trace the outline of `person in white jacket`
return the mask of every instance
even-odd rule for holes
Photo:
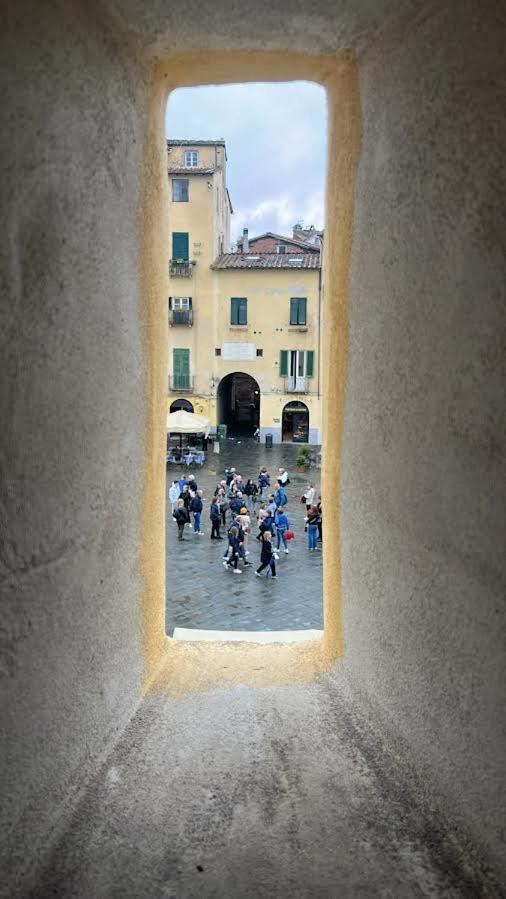
[[[315,490],[312,484],[309,484],[304,494],[305,498],[306,507],[307,509],[312,508],[315,495]]]
[[[172,513],[174,513],[177,508],[178,500],[181,493],[179,485],[177,481],[173,481],[171,486],[169,490],[169,498],[172,505]]]

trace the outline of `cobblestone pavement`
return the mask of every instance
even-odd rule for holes
[[[272,630],[299,630],[322,627],[322,552],[309,553],[304,528],[305,507],[300,504],[300,497],[310,478],[318,493],[320,470],[313,469],[306,475],[297,473],[294,462],[299,448],[295,445],[276,445],[269,449],[249,439],[237,440],[230,438],[220,444],[220,455],[209,453],[204,468],[193,470],[199,487],[204,490],[204,510],[201,521],[206,535],[198,538],[186,525],[184,543],[177,542],[177,526],[172,519],[168,491],[172,481],[183,469],[172,465],[167,472],[167,528],[166,545],[167,571],[167,632],[172,633],[175,627],[229,630],[267,631]],[[210,541],[209,503],[215,488],[228,465],[234,465],[245,481],[250,477],[257,479],[260,468],[265,464],[274,484],[280,465],[288,470],[291,484],[286,489],[288,500],[286,509],[290,524],[296,535],[290,545],[290,553],[286,555],[281,551],[277,569],[278,579],[256,577],[254,573],[259,564],[260,547],[254,536],[258,532],[255,525],[249,544],[251,567],[243,568],[239,577],[221,565],[226,542]]]

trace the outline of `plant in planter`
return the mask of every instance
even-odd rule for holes
[[[298,453],[296,460],[296,464],[298,472],[304,473],[309,466],[310,460],[310,455],[311,451],[309,446],[301,446]]]

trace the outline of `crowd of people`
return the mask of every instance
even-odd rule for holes
[[[252,565],[248,559],[250,552],[249,547],[256,523],[259,531],[255,536],[260,545],[260,563],[254,574],[260,577],[264,574],[277,579],[276,563],[282,550],[287,556],[290,552],[289,545],[294,536],[286,509],[288,503],[287,488],[290,483],[288,472],[283,468],[279,468],[274,486],[266,468],[262,467],[256,480],[249,478],[245,481],[233,466],[225,470],[223,479],[217,484],[209,506],[210,540],[227,541],[223,558],[223,567],[241,575],[243,569]],[[173,481],[169,490],[169,497],[172,507],[172,515],[178,529],[178,541],[184,540],[184,532],[187,525],[197,537],[205,536],[202,527],[202,516],[204,509],[204,497],[193,473]],[[317,545],[322,542],[322,504],[312,484],[308,485],[299,501],[306,506],[304,519],[308,551],[313,553],[321,548]],[[226,528],[226,538],[220,532]]]

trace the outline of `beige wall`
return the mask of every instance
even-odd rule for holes
[[[172,371],[174,348],[190,349],[190,374],[193,378],[193,393],[168,391],[168,407],[177,398],[186,397],[198,412],[208,415],[214,428],[218,424],[216,395],[219,381],[228,374],[238,371],[248,373],[257,380],[261,391],[260,428],[274,432],[276,440],[281,426],[281,415],[284,404],[298,399],[306,403],[310,412],[311,443],[321,442],[321,375],[319,336],[319,324],[322,312],[319,297],[320,274],[318,270],[299,269],[287,270],[213,270],[211,266],[219,252],[219,240],[229,229],[229,208],[225,190],[225,169],[219,169],[212,175],[192,175],[189,169],[189,202],[172,202],[172,187],[169,182],[169,231],[189,231],[189,258],[195,261],[191,278],[169,277],[169,296],[191,296],[193,304],[193,326],[175,325],[169,328],[169,375]],[[279,376],[280,349],[314,351],[314,375],[307,380],[308,395],[285,393],[285,379]],[[263,351],[263,356],[245,360],[229,360],[215,354],[216,347],[222,349],[225,342],[247,343]],[[307,297],[307,329],[290,326],[290,297]],[[248,297],[248,325],[230,326],[230,297]],[[214,156],[215,147],[198,147],[207,153],[204,158],[211,164]],[[189,149],[176,147],[174,151]]]

